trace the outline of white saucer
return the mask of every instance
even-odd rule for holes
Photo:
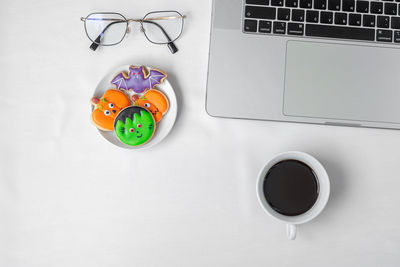
[[[163,140],[169,133],[172,129],[176,119],[178,109],[176,95],[167,78],[162,82],[164,83],[159,84],[154,88],[164,93],[167,97],[169,101],[169,109],[162,119],[158,124],[157,122],[156,130],[152,139],[148,142],[143,145],[135,147],[124,144],[118,139],[113,131],[105,131],[99,130],[99,133],[107,140],[113,144],[122,148],[131,149],[142,149],[151,147],[157,144]],[[99,98],[109,89],[116,89],[115,85],[111,84],[111,80],[121,71],[129,72],[129,65],[125,65],[120,67],[113,70],[102,79],[97,86],[94,93],[94,96]],[[130,96],[134,93],[132,91],[120,90]],[[132,65],[135,66],[141,66],[139,65]],[[144,67],[147,69],[150,67]],[[92,109],[93,111],[93,104]]]

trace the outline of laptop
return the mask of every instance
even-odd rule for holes
[[[366,127],[400,129],[400,1],[328,0],[213,0],[206,102],[206,109],[209,115],[219,117],[295,122]]]

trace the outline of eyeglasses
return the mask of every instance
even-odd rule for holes
[[[141,29],[148,41],[155,44],[166,44],[173,54],[177,52],[178,50],[174,43],[180,36],[182,32],[185,17],[176,11],[158,11],[148,13],[141,19],[126,19],[122,14],[110,12],[91,13],[85,18],[81,16],[81,21],[83,21],[87,37],[92,41],[90,48],[94,51],[100,46],[111,46],[119,44],[130,31],[129,24],[132,22],[136,22],[140,23]]]

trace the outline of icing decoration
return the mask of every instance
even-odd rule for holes
[[[123,143],[132,146],[137,146],[142,145],[148,142],[153,137],[156,127],[154,117],[144,108],[136,106],[131,106],[122,110],[117,116],[114,123],[114,131],[118,139]]]
[[[122,109],[130,105],[130,99],[122,92],[118,90],[112,89],[108,89],[100,99],[95,97],[91,98],[91,103],[95,106],[91,116],[91,119],[95,126],[101,130],[108,131],[112,131],[114,128],[114,120],[117,115],[120,111]]]
[[[132,90],[136,93],[142,93],[147,90],[152,89],[158,84],[162,83],[166,78],[167,74],[157,69],[149,68],[149,73],[143,66],[139,67],[129,66],[129,75],[124,71],[119,73],[112,79],[111,83],[115,85],[117,89]]]
[[[154,117],[157,123],[160,121],[169,108],[169,102],[167,97],[161,92],[158,90],[152,89],[148,91],[141,97],[137,96],[138,95],[133,95],[132,98],[134,105],[143,107],[150,111]]]

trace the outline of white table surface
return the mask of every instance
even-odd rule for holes
[[[308,266],[400,266],[400,176],[399,171],[400,149],[400,131],[367,129],[256,121],[220,119],[209,117],[205,111],[206,80],[211,1],[180,0],[112,1],[27,1],[1,0],[0,5],[0,71],[1,75],[0,104],[1,137],[0,144],[0,267],[27,266],[169,266]],[[178,95],[180,112],[173,131],[162,143],[146,151],[131,151],[115,147],[103,139],[90,122],[90,99],[95,87],[105,74],[117,66],[134,63],[157,67],[166,71]],[[264,164],[275,154],[289,150],[299,150],[310,153],[321,161],[330,175],[332,188],[330,201],[322,214],[312,222],[300,226],[297,241],[286,240],[284,225],[265,214],[258,204],[255,193],[256,176]],[[140,17],[150,10],[176,9],[187,15],[183,37],[176,43],[180,50],[175,56],[166,47],[149,44],[135,24],[130,35],[119,46],[91,51],[80,18],[94,11],[118,11],[129,17]]]

